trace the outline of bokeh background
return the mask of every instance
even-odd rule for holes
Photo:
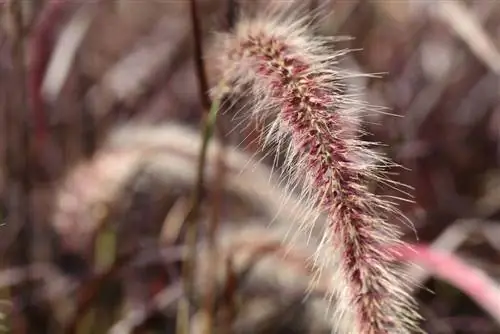
[[[197,67],[202,59],[209,86],[219,75],[211,65],[210,54],[214,32],[228,30],[240,10],[259,13],[267,1],[196,0],[195,19],[188,0],[106,0],[80,1],[2,0],[0,39],[0,287],[1,331],[16,333],[183,333],[177,310],[188,302],[190,332],[208,334],[207,322],[215,333],[328,333],[322,299],[304,283],[311,274],[306,264],[307,244],[298,256],[283,255],[281,242],[286,236],[286,221],[273,223],[279,187],[265,182],[266,159],[253,175],[244,158],[256,155],[256,132],[251,126],[234,131],[239,121],[230,111],[218,117],[216,136],[224,148],[211,156],[197,216],[200,238],[193,274],[194,287],[189,298],[183,298],[186,227],[190,214],[190,197],[196,187],[197,160],[201,126],[207,112],[202,93],[203,80]],[[359,98],[371,105],[381,107],[361,120],[370,133],[366,138],[384,144],[379,149],[405,168],[394,168],[393,180],[409,185],[412,197],[384,188],[377,191],[407,199],[398,201],[401,210],[413,222],[414,230],[395,218],[405,233],[404,240],[423,243],[459,257],[497,282],[500,277],[500,84],[500,2],[493,0],[470,1],[452,0],[316,0],[295,3],[305,11],[317,12],[318,34],[341,37],[334,47],[354,50],[342,59],[339,66],[355,73],[377,74],[348,81],[363,90]],[[500,333],[500,324],[464,292],[423,270],[407,267],[419,284],[413,291],[423,318],[422,327],[430,333]],[[109,137],[124,125],[126,130],[109,143]],[[175,125],[158,131],[152,129],[159,124]],[[311,298],[302,302],[307,291]]]

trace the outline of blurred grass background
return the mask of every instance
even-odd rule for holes
[[[188,1],[133,0],[69,1],[5,0],[0,2],[2,28],[0,32],[0,214],[1,303],[3,330],[14,333],[104,333],[136,306],[148,305],[134,329],[138,333],[175,333],[175,313],[166,306],[152,306],[150,301],[166,291],[175,294],[181,260],[152,260],[137,265],[137,257],[147,250],[157,255],[163,249],[182,245],[181,226],[173,231],[172,243],[165,245],[163,238],[167,223],[182,221],[186,209],[182,206],[192,189],[188,183],[165,189],[135,172],[128,185],[108,203],[93,203],[86,219],[104,219],[109,223],[91,233],[98,238],[83,250],[74,251],[70,244],[79,237],[76,230],[54,228],[54,200],[57,189],[81,162],[94,157],[112,128],[123,123],[143,125],[174,121],[198,127],[205,112],[200,100],[199,81]],[[425,242],[460,255],[497,280],[500,276],[500,85],[500,1],[423,0],[311,1],[310,8],[320,8],[318,34],[353,37],[336,43],[339,48],[355,49],[339,65],[355,72],[376,73],[376,77],[352,79],[354,84],[364,88],[361,98],[370,104],[385,107],[388,113],[377,113],[363,118],[371,139],[385,144],[381,149],[406,169],[398,169],[394,179],[413,187],[414,202],[401,202],[401,208],[415,226],[416,233],[406,226],[406,240]],[[461,292],[437,280],[425,277],[416,293],[423,317],[423,327],[430,333],[500,333],[499,325]],[[226,324],[238,318],[237,307],[230,307],[233,291],[226,291],[225,306],[217,310],[224,324],[240,333],[291,333],[290,311],[273,313],[259,318],[253,315],[237,330]],[[228,14],[235,2],[220,0],[197,0],[204,50],[209,50],[213,31],[228,29]],[[220,207],[221,221],[248,214],[248,207],[227,195]],[[96,191],[106,191],[107,181],[90,172],[79,181]],[[233,132],[223,140],[252,149],[250,133]],[[239,7],[251,12],[267,1],[241,1]],[[203,202],[203,216],[221,198],[207,195]],[[235,126],[230,114],[221,116],[219,121],[226,130]],[[210,83],[217,78],[207,56],[204,66]],[[295,328],[297,333],[320,330]],[[80,216],[67,216],[79,225]]]

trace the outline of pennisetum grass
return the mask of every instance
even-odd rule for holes
[[[274,144],[280,147],[286,142],[286,171],[293,184],[301,183],[303,190],[303,200],[309,206],[320,210],[327,218],[323,240],[318,250],[317,265],[324,267],[338,261],[338,274],[331,279],[337,295],[338,303],[334,319],[341,329],[348,328],[349,333],[377,334],[386,333],[409,333],[416,328],[417,316],[412,298],[406,293],[406,283],[394,263],[394,254],[387,250],[386,245],[400,243],[398,230],[387,222],[387,215],[394,210],[392,204],[371,192],[368,185],[372,179],[384,181],[381,172],[388,161],[376,154],[353,128],[356,128],[359,103],[340,93],[340,80],[346,77],[336,66],[337,59],[345,52],[332,52],[328,45],[328,40],[314,35],[307,19],[277,11],[240,19],[232,31],[217,36],[215,61],[222,74],[221,84],[213,90],[214,98],[220,99],[225,95],[237,95],[243,93],[252,100],[245,110],[254,120],[271,119],[270,125],[264,128],[265,145]],[[315,220],[313,215],[306,218],[306,224],[313,224]]]

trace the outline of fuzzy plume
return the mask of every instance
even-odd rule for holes
[[[337,58],[346,52],[331,52],[327,39],[314,36],[307,20],[270,11],[272,14],[260,14],[253,18],[241,19],[232,32],[219,35],[215,51],[217,65],[222,74],[222,82],[213,92],[216,99],[226,95],[243,95],[252,99],[245,110],[255,120],[272,120],[265,128],[265,144],[274,144],[280,148],[286,142],[286,177],[292,180],[292,186],[301,184],[303,199],[312,210],[305,220],[308,229],[316,222],[316,211],[327,215],[323,240],[317,252],[316,266],[329,269],[335,262],[338,274],[330,280],[339,300],[334,317],[340,329],[349,328],[348,333],[378,334],[385,333],[411,333],[419,316],[414,312],[414,302],[406,291],[407,284],[394,263],[394,255],[387,251],[386,244],[399,244],[399,233],[396,227],[388,224],[388,215],[394,211],[392,204],[370,192],[368,184],[371,180],[387,181],[382,176],[383,167],[389,163],[370,148],[373,144],[362,141],[357,126],[357,115],[362,104],[349,96],[340,93],[342,80],[347,75],[336,67]]]

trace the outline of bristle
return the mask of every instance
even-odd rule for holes
[[[336,322],[342,321],[341,328],[350,328],[349,333],[377,334],[386,333],[410,333],[417,319],[412,300],[406,292],[406,285],[393,263],[394,257],[384,245],[399,243],[399,231],[387,223],[387,214],[394,209],[391,204],[370,192],[368,186],[370,180],[383,178],[380,172],[386,160],[371,150],[372,144],[360,140],[361,132],[356,133],[358,121],[357,112],[362,103],[339,93],[339,81],[347,75],[335,67],[337,60],[346,51],[332,52],[327,46],[327,41],[313,35],[307,20],[273,13],[240,20],[233,32],[220,35],[216,50],[218,67],[223,74],[224,90],[214,91],[215,95],[240,92],[244,86],[253,101],[245,112],[251,117],[258,120],[273,118],[273,124],[266,128],[265,141],[283,148],[286,141],[286,178],[303,185],[302,201],[328,215],[324,238],[317,253],[317,265],[324,268],[338,261],[338,275],[332,278],[332,285],[336,285],[340,303],[334,316]],[[305,223],[315,224],[312,215]]]

